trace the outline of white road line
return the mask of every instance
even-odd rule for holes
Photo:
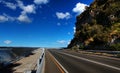
[[[120,68],[106,64],[99,62],[91,60],[77,56],[65,53],[58,52],[58,53],[65,54],[65,55],[73,57],[79,59],[93,63],[97,64],[108,67],[113,69],[118,70],[120,71]]]
[[[115,60],[116,60],[120,61],[120,59],[119,58],[109,57],[105,56],[95,55],[90,54],[90,56],[95,56],[108,59]],[[86,53],[86,55],[87,55],[87,54]]]
[[[65,73],[69,73],[60,63],[54,56],[50,53],[53,57],[55,60],[61,67],[65,72]]]

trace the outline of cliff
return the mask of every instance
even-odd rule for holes
[[[96,0],[88,7],[86,7],[86,10],[82,13],[76,17],[76,22],[75,27],[76,25],[76,31],[74,35],[74,37],[71,41],[71,42],[68,46],[68,48],[75,48],[73,47],[77,48],[82,49],[82,48],[87,49],[96,49],[97,46],[97,49],[109,49],[105,47],[107,47],[111,45],[112,44],[116,44],[120,43],[120,0]]]

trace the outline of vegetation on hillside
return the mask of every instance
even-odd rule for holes
[[[91,7],[86,7],[86,10],[78,16],[77,16],[76,20],[77,18],[76,27],[76,33],[74,34],[74,38],[72,39],[70,45],[69,43],[68,48],[77,47],[79,49],[84,47],[84,49],[97,49],[101,50],[99,49],[106,50],[120,50],[116,48],[120,48],[119,46],[120,42],[120,0],[96,0],[89,6]]]

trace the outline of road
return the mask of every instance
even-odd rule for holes
[[[52,49],[54,50],[47,50],[47,52],[51,54],[53,57],[54,55],[55,60],[56,58],[57,60],[64,68],[68,73],[120,73],[120,59],[113,58],[107,57],[98,56],[94,55],[90,55],[82,54],[76,52],[70,51],[58,50]],[[54,71],[57,69],[53,68],[52,70],[46,70],[48,71],[44,73],[66,73],[64,72],[60,72],[60,69],[59,72]],[[49,65],[45,65],[48,67],[44,69],[46,69],[50,68],[54,65],[51,64],[51,66],[48,62],[47,64]],[[47,58],[49,57],[46,57],[46,61],[47,61],[51,60]],[[50,56],[49,54],[46,54],[46,56]],[[53,67],[57,67],[57,68],[59,67],[55,66]],[[51,61],[52,63],[54,62],[52,61]],[[49,72],[50,71],[52,72]]]
[[[63,71],[62,69],[56,61],[54,57],[52,56],[50,52],[46,51],[45,54],[46,52],[45,59],[46,57],[45,62],[46,62],[45,65],[45,73],[64,73],[64,69]]]

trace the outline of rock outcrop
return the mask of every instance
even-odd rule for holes
[[[82,47],[90,48],[94,48],[102,45],[102,50],[105,45],[109,45],[117,43],[120,43],[120,0],[96,0],[88,7],[86,7],[86,10],[82,13],[76,17],[76,31],[74,35],[74,37],[71,41],[71,42],[68,46],[68,48],[76,47],[79,48],[84,48]],[[100,48],[101,48],[101,47],[98,47]]]

